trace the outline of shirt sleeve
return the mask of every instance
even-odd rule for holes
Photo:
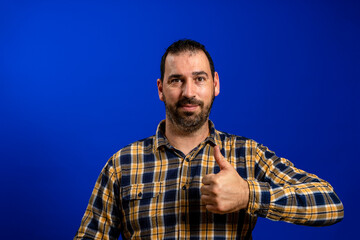
[[[257,145],[253,161],[254,178],[248,179],[250,195],[248,210],[250,214],[268,218],[272,220],[279,220],[304,225],[321,226],[333,224],[342,220],[344,215],[343,205],[330,184],[314,175],[301,170],[294,167],[292,163],[286,159],[277,157],[274,152],[270,151],[268,148],[261,145]]]
[[[111,157],[101,172],[97,180],[84,215],[82,219],[80,227],[75,235],[74,240],[85,239],[98,239],[107,240],[118,239],[120,234],[120,214],[118,205],[119,203],[119,185],[113,165],[113,159]]]

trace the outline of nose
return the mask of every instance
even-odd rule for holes
[[[186,81],[183,85],[182,94],[185,98],[186,97],[190,98],[195,97],[195,91],[194,87],[195,89],[194,83],[190,80]]]

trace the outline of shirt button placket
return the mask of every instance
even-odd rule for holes
[[[184,214],[186,213],[182,214],[181,218],[183,222],[186,222],[186,214]]]
[[[183,158],[182,167],[180,181],[180,185],[179,187],[181,192],[180,193],[180,208],[179,215],[181,223],[182,224],[179,224],[180,235],[179,235],[181,239],[184,239],[191,236],[188,236],[189,232],[188,233],[187,218],[188,212],[187,191],[188,175],[190,158],[189,157],[185,157]]]

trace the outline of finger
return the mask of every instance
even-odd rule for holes
[[[205,185],[208,185],[212,183],[213,182],[212,180],[215,175],[216,174],[209,174],[205,175],[202,179],[202,183]]]
[[[202,203],[206,204],[207,206],[208,204],[211,205],[215,204],[214,199],[213,197],[206,195],[201,195],[200,199]]]
[[[205,195],[201,195],[201,198],[200,199],[202,203],[207,204],[213,204],[213,198],[209,197],[211,196]]]
[[[201,195],[207,194],[207,192],[206,185],[202,185],[204,186],[201,186],[200,191]]]
[[[213,196],[215,195],[212,190],[212,186],[210,185],[203,185],[200,189],[200,193],[203,195]]]
[[[221,214],[221,212],[217,210],[216,206],[211,204],[206,204],[206,209],[211,212],[214,213]]]
[[[214,154],[215,158],[216,161],[220,168],[220,169],[224,169],[229,166],[229,165],[228,161],[224,158],[220,151],[220,150],[219,146],[215,146],[214,150],[215,150]]]

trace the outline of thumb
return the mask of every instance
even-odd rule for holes
[[[220,151],[220,150],[219,146],[215,146],[214,148],[215,152],[214,153],[215,159],[220,168],[220,170],[227,168],[229,165],[228,161],[224,158]]]

